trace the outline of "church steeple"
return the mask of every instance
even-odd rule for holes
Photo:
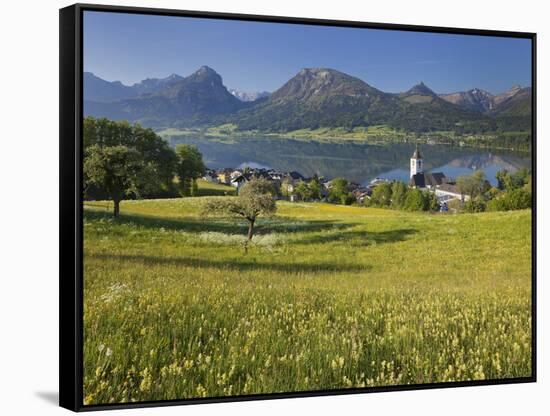
[[[418,144],[416,144],[415,150],[410,160],[410,177],[412,178],[415,174],[422,173],[423,173],[423,161],[422,157],[418,148]]]

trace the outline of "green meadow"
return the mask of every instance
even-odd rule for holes
[[[222,184],[212,183],[202,179],[197,179],[197,196],[235,196],[237,195],[235,187],[230,186]]]
[[[109,202],[84,202],[84,403],[92,404],[379,386],[531,376],[531,210],[522,211],[453,215],[418,213],[317,203],[279,203],[275,217],[260,218],[252,245],[244,252],[246,224],[226,217],[200,218],[200,207],[211,196],[162,200],[122,201],[120,218],[113,219]]]

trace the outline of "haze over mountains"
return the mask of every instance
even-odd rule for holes
[[[269,97],[270,93],[266,91],[250,92],[241,91],[236,89],[229,89],[229,92],[242,101],[246,102],[253,101],[254,101],[260,98]]]
[[[185,127],[234,123],[241,130],[283,132],[306,128],[333,127],[349,128],[382,124],[410,132],[453,131],[460,133],[473,133],[519,131],[529,131],[531,123],[531,88],[513,87],[503,94],[493,95],[478,88],[450,94],[437,94],[422,82],[405,92],[397,94],[380,91],[360,79],[330,68],[306,68],[301,70],[280,88],[271,94],[265,92],[247,93],[225,87],[220,75],[205,65],[186,78],[175,74],[160,79],[150,78],[130,86],[104,80],[88,72],[84,74],[84,115],[127,120],[156,128],[171,127]]]
[[[100,102],[109,102],[136,97],[142,94],[155,92],[175,82],[185,79],[177,74],[173,74],[165,78],[160,79],[154,78],[148,78],[131,86],[124,85],[119,81],[110,82],[102,79],[89,72],[84,72],[84,95],[86,100]]]

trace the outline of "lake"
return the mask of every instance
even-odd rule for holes
[[[379,145],[355,143],[310,142],[288,139],[260,138],[218,139],[171,137],[171,144],[186,143],[196,145],[202,153],[206,166],[213,169],[225,168],[262,167],[275,169],[281,171],[297,171],[308,178],[316,174],[327,178],[344,177],[356,183],[366,184],[376,177],[404,181],[409,181],[409,160],[414,150],[414,144],[398,143]],[[531,157],[529,153],[503,150],[494,150],[442,145],[420,145],[420,151],[424,160],[424,171],[429,172],[443,172],[447,177],[454,178],[470,174],[476,170],[483,170],[492,185],[496,185],[496,173],[503,168],[513,172],[520,168],[531,167]]]

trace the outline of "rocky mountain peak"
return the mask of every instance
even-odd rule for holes
[[[406,95],[436,95],[422,80],[421,82],[415,85],[410,89],[406,92]]]

